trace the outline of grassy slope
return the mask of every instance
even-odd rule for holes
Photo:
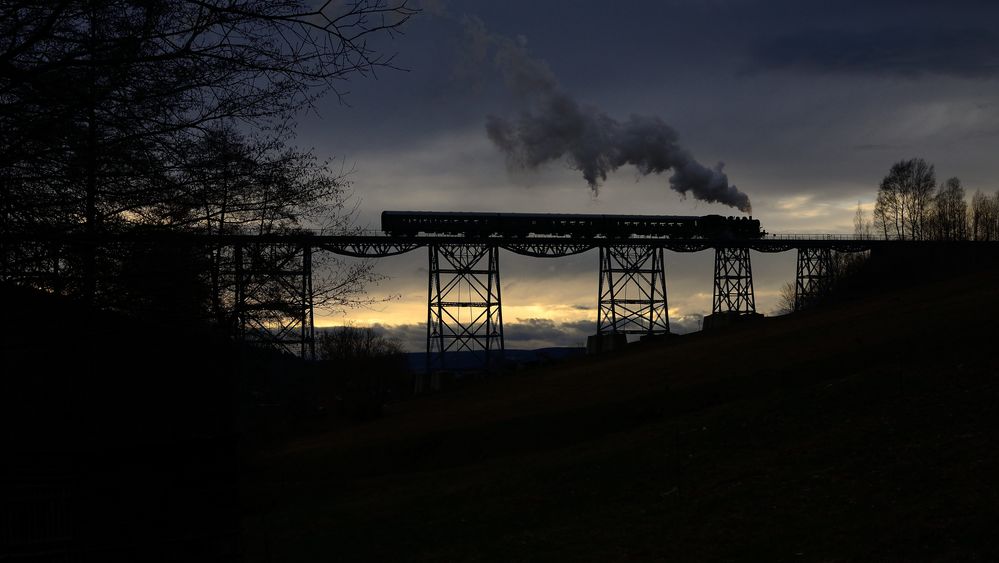
[[[552,369],[489,381],[473,388],[406,403],[376,422],[301,440],[262,454],[246,477],[247,507],[245,546],[252,560],[606,560],[647,558],[805,560],[999,560],[995,523],[999,521],[999,400],[996,320],[999,316],[999,274],[980,274],[842,303],[831,310],[776,319],[720,333],[691,335],[668,345],[650,345],[616,357],[580,360]]]

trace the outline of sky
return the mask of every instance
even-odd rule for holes
[[[375,76],[350,78],[343,99],[328,96],[299,118],[299,145],[340,161],[348,171],[359,226],[377,230],[381,210],[427,210],[705,215],[740,215],[740,209],[682,194],[670,183],[677,169],[651,170],[623,157],[592,185],[584,173],[592,153],[564,153],[547,145],[502,146],[489,123],[558,128],[562,114],[547,113],[549,100],[567,101],[587,125],[611,123],[614,131],[652,123],[675,143],[663,165],[692,162],[714,175],[720,162],[726,183],[751,200],[752,214],[771,233],[851,233],[858,203],[869,213],[881,178],[895,161],[921,156],[936,166],[938,181],[957,175],[969,192],[999,190],[999,31],[999,3],[967,0],[946,2],[882,1],[635,0],[631,2],[423,1],[421,12],[396,36],[370,45],[394,56],[398,70],[382,69]],[[500,252],[507,348],[580,345],[595,331],[598,271],[596,251],[561,259],[529,258]],[[374,306],[318,315],[317,325],[377,326],[413,351],[425,347],[428,254],[421,250],[376,262],[376,270],[386,278],[368,288]],[[677,333],[698,329],[701,316],[710,312],[713,254],[666,254],[666,274],[671,325]],[[794,279],[795,254],[752,254],[758,312],[774,313],[781,284]]]

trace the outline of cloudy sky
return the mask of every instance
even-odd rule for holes
[[[557,95],[573,101],[586,114],[619,123],[662,123],[676,134],[676,145],[710,170],[722,161],[728,181],[751,200],[753,214],[768,232],[850,233],[857,204],[870,208],[878,182],[894,161],[919,156],[935,164],[939,180],[958,175],[968,190],[996,191],[999,160],[999,3],[983,1],[920,2],[913,0],[852,1],[666,0],[543,2],[477,0],[423,3],[424,11],[406,26],[404,35],[377,43],[404,71],[383,70],[375,77],[350,79],[345,100],[323,99],[313,114],[300,116],[299,144],[342,160],[350,170],[360,225],[377,229],[382,209],[671,214],[740,214],[739,210],[670,190],[670,173],[644,175],[630,163],[613,170],[592,190],[573,155],[546,160],[529,169],[515,167],[486,131],[491,119],[515,123],[526,111],[538,118],[537,104],[518,87],[501,52],[512,48],[542,74]],[[534,259],[501,253],[505,329],[509,348],[580,344],[596,327],[597,259],[595,251],[566,259]],[[427,266],[426,250],[379,261],[376,268],[388,278],[370,289],[371,297],[395,299],[367,308],[320,316],[317,325],[381,325],[417,350],[425,333]],[[677,330],[697,330],[699,316],[710,311],[712,254],[666,254],[670,317]],[[775,310],[777,290],[794,275],[794,253],[753,255],[758,311]]]

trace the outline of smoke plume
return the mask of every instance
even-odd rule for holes
[[[580,172],[595,192],[610,173],[627,164],[635,166],[642,175],[670,173],[669,181],[671,189],[702,201],[724,203],[749,214],[751,206],[748,196],[729,183],[721,162],[712,169],[700,164],[687,149],[680,145],[676,131],[659,118],[633,115],[622,123],[595,108],[582,105],[561,89],[555,76],[544,62],[531,57],[523,40],[516,40],[489,32],[478,18],[465,18],[465,33],[470,41],[471,51],[481,56],[494,51],[494,62],[502,74],[507,86],[523,107],[519,117],[512,119],[491,115],[487,119],[486,130],[491,141],[504,152],[511,167],[532,170],[553,161],[563,159]]]

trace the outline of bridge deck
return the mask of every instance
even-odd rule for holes
[[[857,252],[879,247],[951,247],[975,245],[999,245],[999,242],[959,241],[916,241],[875,239],[836,234],[789,234],[769,235],[759,239],[724,239],[643,237],[635,236],[626,238],[529,236],[466,236],[456,235],[394,236],[368,233],[362,234],[332,235],[302,232],[282,234],[248,234],[212,235],[163,233],[91,236],[56,234],[11,235],[4,238],[6,242],[51,242],[65,244],[104,244],[154,242],[164,244],[247,246],[258,244],[274,244],[311,247],[338,254],[359,257],[380,257],[396,255],[433,245],[485,245],[496,246],[518,254],[542,257],[559,257],[608,246],[640,246],[662,248],[676,252],[697,252],[715,248],[748,248],[761,252],[782,252],[802,248],[827,248],[843,252]]]

